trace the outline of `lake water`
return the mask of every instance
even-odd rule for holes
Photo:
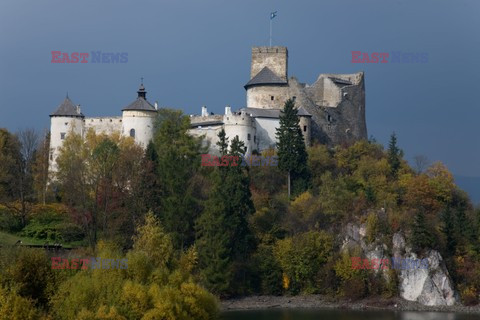
[[[480,315],[470,314],[440,313],[441,312],[406,312],[384,311],[359,311],[337,310],[318,310],[314,311],[302,310],[267,310],[263,311],[234,311],[222,313],[221,320],[467,320],[480,319]]]

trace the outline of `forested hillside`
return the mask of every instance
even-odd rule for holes
[[[455,185],[452,175],[442,163],[436,162],[425,168],[412,169],[404,159],[395,134],[386,148],[372,140],[331,148],[318,144],[305,149],[292,102],[286,104],[278,134],[279,166],[201,166],[201,155],[208,152],[202,140],[188,135],[189,118],[178,111],[164,109],[159,111],[154,138],[145,151],[130,138],[100,135],[88,131],[85,138],[68,134],[58,160],[58,173],[48,175],[48,136],[41,142],[33,132],[13,134],[4,129],[0,129],[0,222],[2,246],[0,264],[0,319],[11,319],[13,314],[23,314],[25,319],[171,319],[213,319],[218,312],[214,295],[221,298],[255,294],[279,295],[316,293],[353,299],[370,296],[389,297],[398,295],[396,271],[392,269],[389,277],[383,277],[372,270],[356,270],[350,266],[355,250],[341,253],[342,233],[348,223],[365,224],[367,241],[388,243],[394,233],[403,233],[409,246],[420,256],[429,249],[439,250],[464,304],[477,304],[480,285],[480,212],[472,206],[466,194]],[[51,268],[51,252],[40,249],[18,248],[27,243],[59,243],[76,249],[61,254],[67,258],[95,256],[128,259],[128,270],[57,270]],[[221,132],[218,147],[222,155],[240,156],[246,152],[242,142]],[[22,239],[23,244],[15,244],[12,239]],[[270,150],[261,155],[272,155],[276,151]]]

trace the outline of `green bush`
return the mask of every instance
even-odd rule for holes
[[[62,235],[57,229],[59,224],[57,223],[42,224],[40,221],[33,220],[22,230],[21,235],[27,237],[29,237],[41,240],[54,241],[63,241]]]
[[[316,284],[318,281],[317,276],[325,265],[331,258],[333,247],[333,237],[325,232],[317,232],[311,231],[288,238],[282,240],[278,240],[274,248],[274,255],[279,264],[285,276],[284,283],[288,283],[289,291],[295,294],[300,292],[309,293],[313,293],[317,291]]]
[[[13,233],[20,231],[22,229],[21,220],[5,208],[0,207],[0,230],[8,232]]]

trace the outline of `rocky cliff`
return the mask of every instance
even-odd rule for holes
[[[355,247],[361,248],[363,257],[369,259],[389,259],[393,258],[398,259],[427,259],[428,265],[427,269],[417,268],[398,268],[397,273],[399,281],[399,293],[402,298],[409,301],[415,301],[427,306],[451,306],[458,302],[458,295],[455,291],[453,284],[445,264],[439,252],[434,250],[430,250],[421,257],[417,256],[406,243],[404,236],[400,233],[395,233],[392,238],[391,247],[384,243],[381,243],[378,239],[369,244],[366,239],[366,224],[358,225],[351,223],[346,226],[342,236],[342,251]],[[383,272],[384,277],[388,277],[387,269],[376,269],[375,272]]]

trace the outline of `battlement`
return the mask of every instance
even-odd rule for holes
[[[254,118],[244,111],[239,111],[241,112],[232,112],[223,116],[223,121],[225,125],[244,126],[255,127],[255,123]]]
[[[262,47],[253,47],[252,49],[252,53],[288,53],[288,51],[287,47],[278,46],[272,47],[264,46]]]

